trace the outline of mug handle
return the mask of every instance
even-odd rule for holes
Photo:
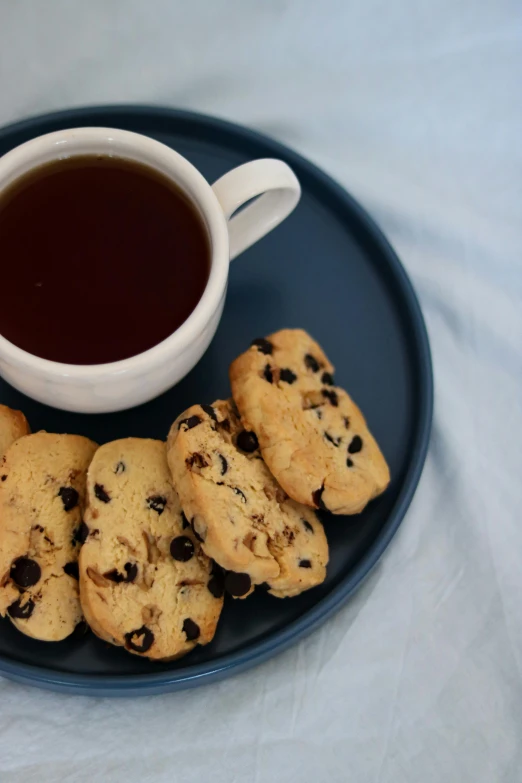
[[[282,161],[275,159],[259,159],[240,166],[225,174],[211,186],[228,222],[230,253],[230,261],[273,229],[291,213],[299,201],[301,193],[299,181],[290,167]],[[257,199],[253,203],[246,206],[235,216],[237,210],[253,198]]]

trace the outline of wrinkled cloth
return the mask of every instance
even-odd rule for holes
[[[260,667],[218,684],[171,695],[133,700],[94,699],[56,695],[0,679],[0,780],[4,783],[42,781],[158,783],[169,781],[227,783],[521,783],[522,771],[522,6],[514,0],[321,0],[210,0],[185,3],[168,0],[5,2],[0,4],[0,124],[60,107],[117,102],[157,103],[215,114],[258,129],[297,149],[339,180],[375,217],[397,250],[416,287],[426,319],[433,352],[436,394],[433,434],[424,473],[407,517],[379,565],[352,599],[313,636]]]

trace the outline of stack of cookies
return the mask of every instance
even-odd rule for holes
[[[190,407],[173,422],[166,443],[156,440],[129,438],[99,446],[78,435],[31,434],[23,414],[0,407],[0,615],[7,616],[26,635],[53,642],[67,637],[83,617],[101,639],[153,660],[172,660],[213,639],[226,594],[245,599],[259,586],[277,598],[290,598],[325,581],[329,544],[315,508],[341,515],[358,513],[389,484],[389,469],[358,408],[345,391],[334,385],[333,367],[318,344],[303,330],[284,330],[257,340],[230,365],[232,399]]]

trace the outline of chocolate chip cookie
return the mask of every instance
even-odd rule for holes
[[[333,367],[321,348],[305,331],[285,329],[264,338],[255,339],[248,350],[236,359],[230,367],[232,393],[245,426],[256,434],[264,461],[287,494],[298,502],[338,514],[354,514],[360,512],[370,500],[385,491],[390,479],[388,466],[360,411],[347,392],[335,385]]]
[[[14,410],[4,405],[0,405],[0,467],[4,456],[9,446],[20,437],[29,434],[30,430],[29,425],[25,416],[21,411]]]
[[[254,585],[262,584],[276,597],[291,597],[324,581],[328,556],[328,547],[324,530],[313,511],[289,499],[270,473],[259,452],[256,434],[244,429],[233,401],[218,401],[211,405],[193,405],[172,424],[167,443],[168,462],[187,520],[206,554],[224,569],[224,584],[228,592],[237,597],[248,595]]]
[[[98,445],[84,437],[39,432],[16,440],[7,450],[3,464],[0,485],[0,615],[9,617],[15,626],[26,635],[45,641],[59,641],[70,635],[82,617],[78,585],[78,553],[84,530],[83,516],[87,468]]]
[[[106,444],[98,449],[88,472],[88,506],[85,518],[85,541],[80,554],[80,588],[82,605],[86,620],[98,636],[133,653],[156,660],[170,660],[189,652],[198,644],[205,645],[213,639],[223,603],[223,587],[212,563],[203,553],[195,535],[183,516],[179,500],[171,481],[166,458],[166,448],[164,442],[148,439],[128,438]]]

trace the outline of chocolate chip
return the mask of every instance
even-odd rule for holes
[[[116,465],[114,471],[115,474],[118,475],[122,474],[126,469],[125,465],[123,461],[119,461]]]
[[[10,577],[20,588],[26,588],[34,585],[41,579],[41,570],[40,566],[36,561],[24,556],[18,558],[11,564]]]
[[[200,406],[205,413],[216,422],[218,421],[216,413],[214,408],[210,405],[207,405],[203,404]]]
[[[63,568],[64,572],[71,577],[79,581],[79,567],[77,561],[73,561],[66,564]]]
[[[340,446],[341,438],[339,437],[335,437],[331,435],[327,432],[325,430],[324,435],[324,437],[336,447]]]
[[[212,576],[209,581],[207,586],[209,590],[214,597],[218,599],[222,597],[224,593],[224,578],[220,580],[215,576]]]
[[[211,574],[214,575],[221,575],[224,579],[225,573],[224,569],[214,560],[211,560]]]
[[[89,535],[89,529],[86,523],[83,520],[78,527],[74,532],[72,541],[73,545],[78,544],[83,545],[87,539]]]
[[[65,511],[69,511],[76,507],[78,503],[79,497],[77,490],[71,487],[61,487],[58,493],[58,496],[61,497],[63,505]]]
[[[223,455],[219,453],[218,456],[221,462],[221,475],[223,475],[227,472],[228,468],[228,463],[226,459]]]
[[[289,384],[293,384],[297,379],[297,375],[290,370],[291,369],[285,368],[280,370],[280,380],[285,382]]]
[[[190,527],[190,523],[189,523],[187,518],[183,511],[181,512],[182,528],[183,529],[185,529]]]
[[[243,451],[250,453],[254,452],[258,447],[258,440],[256,434],[247,430],[243,430],[238,434],[236,443],[238,447]]]
[[[306,367],[314,372],[318,372],[320,368],[320,364],[314,356],[310,354],[306,354],[304,358],[305,363]]]
[[[116,583],[120,583],[124,581],[124,575],[120,573],[117,569],[113,569],[102,574],[104,575],[102,576]]]
[[[198,625],[190,618],[186,618],[183,623],[183,630],[186,635],[187,641],[193,641],[199,638],[200,634],[200,629]]]
[[[281,487],[277,486],[277,488],[275,494],[275,498],[278,504],[281,505],[287,500],[288,496],[285,492]]]
[[[124,566],[125,572],[126,570],[126,575],[125,582],[129,583],[134,582],[137,576],[138,572],[138,567],[136,563],[127,562]]]
[[[335,385],[333,376],[332,374],[328,372],[324,372],[321,377],[321,382],[327,385]]]
[[[243,502],[246,503],[247,501],[247,499],[245,495],[239,488],[235,487],[231,487],[235,494],[236,494],[241,497]]]
[[[22,600],[23,599],[19,598],[8,607],[7,610],[9,614],[12,618],[19,619],[26,619],[30,618],[32,614],[35,607],[34,602],[30,599],[24,604],[22,606]]]
[[[129,583],[134,582],[138,573],[138,567],[136,563],[127,562],[124,566],[125,574],[120,573],[116,568],[103,574],[104,577],[116,583]]]
[[[346,463],[349,468],[353,467],[354,464],[352,459],[349,456],[346,461]]]
[[[315,532],[313,527],[311,523],[307,520],[303,518],[302,517],[302,521],[304,526],[307,531],[313,533]]]
[[[338,396],[336,392],[332,390],[326,389],[322,389],[321,392],[323,396],[324,397],[328,399],[332,406],[337,407],[338,405]]]
[[[5,474],[1,476],[1,481],[3,482],[7,479],[7,475]]]
[[[110,497],[103,485],[99,484],[95,484],[94,489],[94,493],[97,499],[105,503],[110,503]]]
[[[272,384],[273,378],[272,370],[269,364],[266,364],[264,369],[263,376],[265,380]]]
[[[180,421],[178,425],[178,430],[181,430],[182,425],[186,425],[184,431],[191,429],[196,426],[202,421],[200,417],[196,415],[187,418]]]
[[[230,422],[227,418],[219,422],[218,420],[217,426],[222,429],[228,433],[230,433],[231,428],[230,426]]]
[[[202,468],[207,467],[209,463],[204,456],[200,453],[196,452],[189,457],[185,460],[187,466],[190,470],[193,467]]]
[[[357,435],[355,435],[352,440],[348,447],[348,453],[353,454],[360,452],[362,448],[363,444],[361,437]]]
[[[343,419],[344,425],[346,429],[349,429],[350,425],[350,421],[348,417],[344,416]]]
[[[252,341],[251,346],[255,346],[260,352],[266,355],[271,355],[273,351],[273,347],[272,343],[265,338],[257,338]]]
[[[225,573],[219,565],[213,561],[212,566],[211,578],[210,579],[207,586],[212,595],[216,598],[220,598],[223,596],[225,587]]]
[[[195,552],[193,541],[187,536],[179,536],[172,539],[170,546],[170,552],[173,558],[174,559],[181,562],[186,562],[192,558]]]
[[[157,495],[151,496],[146,499],[146,502],[149,508],[150,509],[156,511],[160,515],[162,514],[167,504],[167,500],[164,496]]]
[[[311,561],[307,559],[303,559],[299,561],[299,567],[304,568],[311,568],[312,566]]]
[[[317,417],[320,421],[322,418],[322,412],[320,408],[316,408],[315,411]]]
[[[139,653],[143,653],[148,651],[154,642],[154,635],[151,630],[145,626],[125,634],[126,646],[129,649]]]
[[[315,506],[327,511],[328,510],[324,503],[322,499],[322,495],[324,491],[324,484],[317,490],[312,493],[312,499]]]
[[[229,571],[225,577],[225,588],[230,595],[239,597],[248,593],[251,587],[251,579],[249,575],[245,573],[240,573]]]

